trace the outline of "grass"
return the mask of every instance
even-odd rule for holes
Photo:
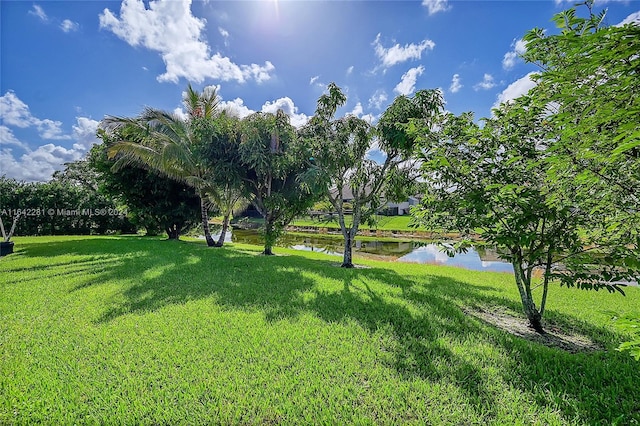
[[[279,257],[259,256],[260,247],[236,245],[214,250],[194,241],[173,242],[134,236],[130,237],[52,237],[16,238],[16,253],[0,260],[0,424],[533,424],[638,424],[640,420],[640,365],[627,355],[613,350],[624,336],[617,334],[606,312],[638,313],[638,288],[628,288],[627,296],[551,288],[546,319],[555,326],[583,333],[607,350],[570,353],[516,337],[462,311],[474,307],[519,313],[518,298],[510,275],[422,265],[357,260],[367,267],[349,270],[336,267],[339,258],[278,248]]]
[[[407,215],[402,216],[376,216],[376,222],[375,226],[371,227],[366,224],[361,224],[359,229],[366,230],[375,229],[385,231],[396,231],[413,232],[417,230],[421,230],[424,231],[425,229],[421,227],[410,227],[411,216]],[[303,218],[298,218],[291,223],[292,226],[309,227],[322,227],[332,229],[339,229],[339,225],[337,219],[333,221],[328,222],[324,220],[313,219],[309,217],[301,217]],[[350,223],[351,219],[348,214],[345,219]]]

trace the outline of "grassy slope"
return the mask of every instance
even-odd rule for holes
[[[280,249],[277,257],[259,257],[257,247],[241,246],[212,249],[195,242],[172,242],[136,237],[16,238],[17,253],[0,261],[0,423],[67,423],[170,424],[178,423],[395,424],[405,423],[506,424],[613,423],[632,424],[640,421],[640,366],[627,355],[611,350],[621,339],[612,329],[605,311],[638,312],[638,289],[629,289],[627,297],[552,288],[546,317],[558,325],[577,329],[607,347],[608,351],[571,354],[520,339],[462,313],[461,306],[503,306],[518,311],[517,295],[510,275],[432,266],[361,261],[371,268],[347,270],[336,267],[338,258]]]

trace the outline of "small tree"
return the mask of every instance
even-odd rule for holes
[[[588,244],[595,245],[616,263],[626,265],[627,279],[640,278],[640,127],[638,119],[640,115],[640,79],[638,73],[640,42],[640,26],[632,23],[622,26],[604,26],[606,11],[594,14],[592,0],[583,3],[587,17],[579,17],[575,7],[555,15],[554,20],[560,31],[556,34],[548,34],[539,29],[531,30],[524,38],[527,42],[526,60],[539,66],[541,71],[535,78],[538,84],[529,94],[539,107],[546,106],[544,113],[547,132],[545,137],[550,143],[548,162],[550,179],[555,189],[555,199],[561,202],[574,202],[590,212],[591,222],[584,232]],[[616,273],[611,268],[607,273]]]
[[[415,210],[416,217],[429,225],[458,230],[465,235],[478,232],[483,240],[496,246],[501,257],[511,262],[524,311],[532,328],[543,333],[542,322],[550,279],[558,278],[566,282],[575,282],[575,277],[553,268],[557,263],[585,254],[585,248],[579,232],[587,222],[589,213],[572,204],[558,203],[549,191],[545,161],[548,154],[545,140],[541,138],[545,129],[544,116],[526,97],[517,102],[494,111],[496,118],[486,120],[483,128],[474,123],[471,113],[457,117],[446,113],[435,132],[422,128],[419,134],[424,175],[429,189],[419,209]],[[541,296],[538,305],[534,299],[533,272],[537,267],[543,271]],[[453,247],[457,250],[465,250],[470,243],[468,239]],[[619,288],[613,285],[605,287],[612,291]]]
[[[205,117],[192,120],[193,131],[202,142],[199,152],[208,166],[210,177],[214,184],[210,186],[208,196],[223,217],[221,231],[216,246],[222,246],[230,223],[231,216],[235,211],[242,210],[249,204],[248,195],[242,185],[243,168],[239,150],[241,131],[241,124],[239,119],[229,115],[224,111],[211,120]]]
[[[336,110],[346,103],[346,97],[335,83],[328,85],[328,92],[319,98],[315,115],[301,133],[310,143],[316,177],[322,182],[324,195],[330,202],[338,215],[338,220],[344,239],[343,261],[341,267],[353,268],[352,249],[360,224],[371,220],[385,201],[400,201],[411,195],[416,174],[413,162],[408,161],[413,149],[413,139],[405,133],[401,126],[412,118],[427,120],[443,106],[439,91],[421,91],[413,98],[401,96],[385,111],[378,127],[378,133],[368,122],[353,116],[335,118]],[[386,155],[381,164],[368,156],[377,141],[379,149]],[[352,211],[351,221],[346,214],[347,198]]]
[[[247,193],[251,195],[251,201],[264,218],[264,255],[273,255],[272,247],[288,223],[297,216],[308,210],[317,198],[310,186],[304,181],[305,173],[309,166],[305,151],[296,135],[295,128],[290,125],[288,116],[280,109],[276,114],[264,113],[255,113],[242,120],[241,143],[239,147],[240,160],[244,170],[243,179]]]
[[[587,285],[606,279],[640,280],[640,124],[640,80],[639,76],[640,26],[636,23],[613,26],[605,25],[606,10],[595,14],[592,0],[582,2],[585,17],[580,17],[575,7],[557,14],[553,18],[559,30],[556,34],[535,28],[526,34],[527,49],[523,59],[539,66],[541,72],[535,77],[537,85],[529,94],[543,111],[546,131],[545,139],[549,141],[548,175],[554,188],[553,203],[574,203],[581,209],[589,212],[589,222],[583,231],[584,243],[597,248],[599,257],[606,258],[609,267],[585,268],[584,263],[594,263],[584,258],[567,264]]]

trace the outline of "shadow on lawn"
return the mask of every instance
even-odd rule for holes
[[[394,341],[390,366],[406,379],[420,378],[454,384],[465,393],[475,409],[492,419],[501,409],[495,399],[495,389],[490,389],[480,363],[470,363],[450,349],[448,343],[474,337],[509,355],[510,360],[498,372],[504,381],[534,399],[536,404],[559,410],[566,421],[582,423],[629,423],[640,419],[640,368],[626,355],[611,351],[573,354],[526,341],[488,325],[464,313],[460,306],[504,306],[516,312],[520,312],[520,306],[512,300],[501,297],[499,289],[480,285],[472,285],[442,276],[404,277],[391,270],[382,268],[344,269],[335,267],[335,262],[309,259],[299,256],[264,256],[227,247],[212,249],[200,244],[146,239],[98,239],[29,245],[24,250],[26,256],[49,256],[72,253],[87,257],[86,264],[79,260],[77,273],[94,267],[101,258],[108,264],[71,291],[81,291],[117,278],[129,277],[134,282],[122,291],[121,298],[112,301],[98,322],[110,322],[122,315],[157,310],[165,306],[213,296],[218,305],[232,309],[255,309],[263,311],[268,321],[295,317],[303,312],[311,312],[328,323],[352,319],[370,331],[389,330]],[[552,317],[557,324],[578,327],[595,340],[611,345],[612,337],[610,332],[554,311]],[[317,276],[340,283],[335,290],[317,288]],[[302,296],[309,292],[315,293],[311,299]]]

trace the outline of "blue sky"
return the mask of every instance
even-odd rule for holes
[[[181,113],[181,96],[189,81],[198,89],[216,84],[225,107],[242,116],[254,111],[286,110],[295,126],[303,124],[314,112],[316,102],[329,82],[334,81],[348,94],[348,102],[339,114],[352,113],[374,122],[395,96],[429,88],[442,88],[450,112],[474,111],[477,117],[488,116],[496,102],[514,98],[532,87],[527,74],[537,69],[517,58],[526,48],[521,38],[530,28],[539,27],[554,31],[551,16],[574,3],[560,0],[536,1],[459,1],[437,0],[384,2],[380,1],[193,1],[187,0],[121,1],[0,1],[0,6],[0,175],[31,181],[46,181],[67,162],[82,158],[95,142],[95,128],[105,115],[134,116],[147,105]],[[608,8],[607,23],[613,25],[626,21],[640,21],[640,1],[598,1],[595,9]]]

